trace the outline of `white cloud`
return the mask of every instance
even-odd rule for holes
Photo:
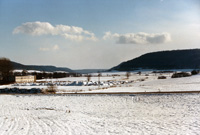
[[[39,50],[42,51],[49,51],[51,49],[47,48],[44,48],[40,47]]]
[[[58,45],[54,45],[52,48],[52,50],[59,50],[59,46]]]
[[[171,37],[170,34],[165,32],[166,33],[150,33],[152,34],[142,32],[138,33],[134,33],[120,34],[116,33],[112,34],[111,32],[106,32],[104,36],[103,37],[104,40],[111,39],[115,39],[116,43],[123,44],[158,44],[165,43],[171,41]]]
[[[64,35],[63,33],[63,37],[67,39],[69,39],[75,41],[82,41],[84,37],[81,35],[73,35],[65,33]]]
[[[41,35],[48,34],[52,34],[52,33],[54,30],[55,29],[50,23],[46,22],[26,22],[28,23],[23,23],[22,25],[15,28],[13,32],[15,34],[21,33],[35,35]]]
[[[20,26],[16,27],[13,31],[13,34],[23,33],[24,34],[29,34],[34,36],[47,35],[47,34],[52,35],[58,35],[63,36],[67,39],[70,39],[75,41],[90,40],[96,41],[97,39],[94,34],[94,33],[88,31],[83,29],[84,28],[74,26],[62,25],[56,25],[54,26],[47,22],[42,22],[36,21],[38,22],[28,22],[24,23]]]
[[[41,47],[40,46],[39,51],[56,51],[60,49],[58,45],[55,45],[49,48],[45,48]]]

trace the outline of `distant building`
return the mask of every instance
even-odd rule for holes
[[[32,75],[28,76],[15,76],[15,82],[18,83],[32,82],[36,82],[36,76],[30,76]]]

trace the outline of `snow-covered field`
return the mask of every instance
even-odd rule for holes
[[[172,78],[168,77],[167,79],[157,79],[157,76],[148,76],[148,79],[146,79],[143,81],[136,81],[130,84],[123,85],[118,87],[111,87],[107,89],[90,91],[91,92],[98,92],[96,93],[103,92],[107,92],[105,93],[114,92],[161,92],[180,91],[200,91],[200,75],[195,75],[190,77],[176,78]]]
[[[122,135],[157,135],[170,135],[174,134],[185,135],[196,135],[200,134],[200,94],[173,94],[171,95],[116,95],[115,96],[109,95],[95,95],[91,96],[87,95],[67,95],[63,96],[37,95],[0,95],[0,134],[3,135],[66,135],[73,135],[105,135],[116,135],[114,134]]]
[[[101,84],[99,88],[98,83],[98,77],[91,77],[91,81],[87,83],[87,77],[71,77],[56,79],[49,79],[37,80],[37,83],[32,84],[30,83],[21,84],[7,85],[0,86],[0,90],[2,88],[14,88],[16,87],[21,89],[25,89],[38,88],[43,89],[47,88],[47,86],[49,82],[53,82],[57,87],[57,93],[109,93],[130,92],[158,92],[179,91],[200,91],[200,75],[195,75],[190,77],[176,78],[171,78],[172,73],[155,74],[148,72],[144,73],[143,71],[142,75],[139,75],[135,73],[132,73],[128,80],[127,77],[126,79],[125,72],[118,72],[114,73],[105,73],[101,75],[104,75],[100,78]],[[160,76],[163,75],[167,77],[167,79],[158,79],[158,76]],[[118,75],[116,76],[111,76],[113,75]]]
[[[118,134],[121,135],[137,135],[145,134],[143,135],[156,134],[161,135],[181,134],[196,135],[200,134],[200,93],[194,94],[179,94],[139,95],[82,95],[78,94],[72,95],[20,95],[0,95],[0,135],[67,135],[88,135],[92,134],[105,135],[103,134],[112,135]],[[200,91],[200,75],[195,75],[190,77],[178,78],[170,78],[171,74],[167,73],[162,74],[168,78],[166,79],[157,79],[161,74],[155,74],[147,72],[140,75],[134,73],[127,79],[124,73],[113,73],[112,74],[104,73],[101,79],[101,84],[100,89],[97,84],[99,77],[91,77],[91,81],[87,84],[86,77],[72,77],[50,80],[38,80],[37,83],[31,83],[8,85],[0,86],[0,89],[17,87],[22,89],[41,88],[47,88],[49,81],[57,85],[57,93],[107,93],[136,92],[155,92],[178,91]]]

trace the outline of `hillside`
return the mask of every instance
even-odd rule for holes
[[[18,69],[29,70],[33,70],[44,71],[48,72],[61,71],[70,72],[74,72],[74,71],[68,68],[61,67],[49,66],[45,66],[31,65],[24,65],[19,63],[13,62],[12,62],[14,69]]]
[[[74,70],[75,72],[83,74],[94,73],[103,72],[108,70],[106,69],[80,69],[78,70]]]
[[[159,70],[166,69],[191,69],[200,68],[200,49],[192,49],[190,50],[182,50],[164,51],[158,52],[148,53],[136,58],[122,63],[110,69],[110,70],[127,71],[141,69],[161,69]]]

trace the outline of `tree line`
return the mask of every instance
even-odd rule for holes
[[[13,83],[15,80],[15,76],[21,76],[32,75],[36,76],[36,79],[54,78],[60,78],[73,76],[74,77],[78,77],[82,75],[78,73],[74,73],[58,72],[44,72],[46,71],[40,72],[29,72],[25,70],[24,70],[21,72],[13,72],[14,68],[11,61],[7,58],[0,58],[0,84],[6,84]]]
[[[6,84],[12,82],[13,78],[12,80],[13,77],[12,74],[13,66],[11,62],[8,58],[0,58],[0,84]]]
[[[25,70],[21,71],[23,72],[13,72],[13,75],[16,76],[21,76],[32,75],[36,76],[36,79],[40,79],[51,78],[60,78],[73,76],[71,77],[77,77],[81,76],[81,74],[75,73],[58,72],[44,72],[46,71],[40,72],[29,72]]]

